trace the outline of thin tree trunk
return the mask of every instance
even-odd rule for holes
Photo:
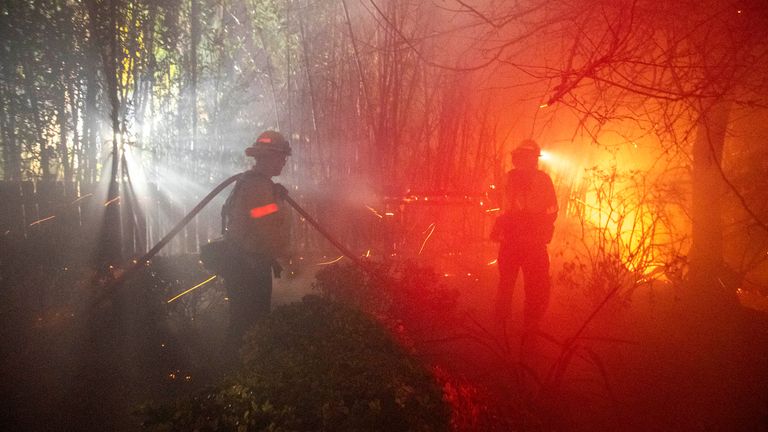
[[[691,266],[691,280],[696,291],[693,295],[704,296],[704,302],[737,302],[734,288],[724,287],[717,281],[724,267],[723,256],[723,223],[721,217],[721,204],[724,193],[724,186],[720,172],[730,106],[722,100],[718,100],[703,108],[698,122],[697,133],[693,149],[692,231]]]
[[[42,133],[43,129],[39,107],[39,103],[34,83],[34,78],[35,74],[32,68],[29,57],[30,53],[22,54],[21,59],[21,63],[24,75],[24,82],[25,90],[33,117],[35,131],[34,134],[37,144],[41,170],[42,179],[48,179],[50,176],[50,168],[49,153],[46,147],[46,142]]]
[[[190,70],[191,74],[190,93],[190,111],[192,127],[191,147],[191,151],[197,150],[197,138],[198,120],[197,109],[198,97],[197,93],[198,47],[200,39],[200,16],[199,0],[191,0],[190,17],[190,26],[191,40],[190,53]]]
[[[3,176],[4,180],[19,181],[22,173],[20,155],[21,153],[16,140],[16,121],[15,123],[16,112],[15,101],[11,98],[5,98],[4,96],[6,85],[0,88],[0,138],[3,144],[3,155],[4,169]]]
[[[79,109],[77,104],[78,96],[75,92],[75,87],[74,83],[76,79],[72,77],[68,81],[68,91],[70,103],[70,108],[72,120],[72,155],[65,160],[67,160],[68,172],[65,168],[65,184],[70,184],[74,185],[76,180],[74,171],[75,157],[81,145],[80,141],[79,126]],[[74,191],[68,191],[70,192],[74,194]]]

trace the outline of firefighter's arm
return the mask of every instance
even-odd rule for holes
[[[553,183],[550,177],[546,176],[547,181],[546,184],[546,202],[547,206],[545,209],[545,214],[549,223],[554,223],[557,217],[559,209],[556,194]]]

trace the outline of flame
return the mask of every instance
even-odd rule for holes
[[[643,202],[643,198],[639,192],[626,190],[615,195],[607,194],[603,191],[592,189],[586,193],[583,200],[573,199],[573,201],[582,205],[583,218],[588,225],[594,228],[595,240],[608,245],[618,257],[627,269],[634,272],[639,272],[642,276],[638,282],[643,282],[650,279],[656,279],[660,276],[658,270],[661,266],[657,263],[663,262],[662,252],[657,245],[663,243],[665,238],[671,235],[670,227],[660,220],[651,206]]]

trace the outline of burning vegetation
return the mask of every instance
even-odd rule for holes
[[[87,430],[216,430],[759,430],[768,428],[768,85],[768,8],[764,1],[590,1],[242,0],[134,0],[6,1],[0,4],[0,338],[4,418],[16,430],[82,429]],[[284,215],[291,234],[274,279],[273,311],[250,332],[241,354],[227,340],[227,314],[234,299],[225,286],[227,276],[208,265],[204,246],[222,236],[222,206],[235,178],[258,152],[254,140],[265,130],[279,131],[285,154],[275,178],[283,198],[249,207],[245,225]],[[493,316],[500,272],[507,264],[492,236],[496,224],[512,212],[508,172],[515,167],[511,150],[532,139],[540,145],[536,168],[550,178],[557,204],[553,235],[545,247],[550,284],[545,311],[535,327],[524,323],[527,269],[513,288],[505,326]]]

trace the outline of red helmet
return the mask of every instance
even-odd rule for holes
[[[282,154],[287,156],[291,156],[291,148],[288,142],[282,134],[273,130],[267,130],[260,134],[254,143],[249,147],[245,149],[245,154],[250,157],[256,157],[268,154]]]

